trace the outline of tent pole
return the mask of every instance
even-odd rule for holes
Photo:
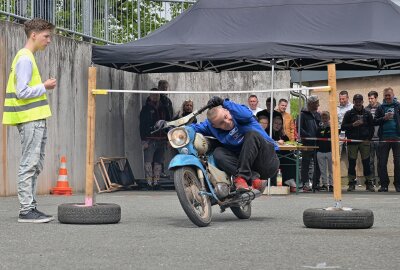
[[[93,195],[94,173],[94,166],[95,144],[95,120],[96,108],[95,95],[93,95],[92,90],[96,88],[96,67],[89,67],[88,88],[88,99],[87,122],[87,138],[86,161],[86,185],[85,202],[85,206],[93,206]]]
[[[271,97],[270,108],[270,136],[272,139],[272,131],[273,117],[274,105],[273,101],[274,97],[274,93],[272,90],[271,94],[270,99]],[[271,77],[271,88],[273,91],[274,87],[274,77],[275,63],[275,59],[272,59]]]
[[[301,122],[301,117],[302,101],[301,97],[302,91],[303,90],[299,90],[299,100],[298,117],[298,133],[298,138],[300,138],[300,134],[301,128],[300,124]],[[299,73],[299,83],[300,89],[302,86],[302,70],[300,70]]]
[[[329,95],[329,101],[331,132],[331,141],[333,169],[334,199],[336,203],[336,207],[341,207],[340,203],[342,195],[341,194],[341,182],[340,165],[339,146],[338,137],[339,139],[338,130],[338,121],[336,99],[337,92],[336,83],[336,71],[335,64],[328,64],[328,84],[331,88]]]

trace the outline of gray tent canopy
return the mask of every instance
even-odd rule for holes
[[[275,69],[325,69],[327,63],[336,63],[338,69],[381,69],[400,69],[400,7],[389,0],[220,0],[200,0],[178,17],[143,39],[120,45],[93,46],[92,63],[136,73],[188,72],[209,71],[219,72],[225,70],[237,71],[268,70],[273,65]]]

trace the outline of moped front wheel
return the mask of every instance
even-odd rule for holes
[[[206,195],[201,195],[200,192],[201,188],[201,184],[196,172],[193,168],[189,167],[182,167],[174,170],[174,183],[178,198],[183,209],[186,214],[192,222],[196,225],[200,227],[205,227],[210,224],[212,215],[210,198]]]

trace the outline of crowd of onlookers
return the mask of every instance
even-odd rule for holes
[[[360,94],[353,95],[351,104],[348,91],[340,91],[339,96],[339,104],[337,108],[338,119],[340,156],[348,155],[348,191],[354,191],[357,185],[356,172],[356,162],[360,152],[366,190],[371,192],[375,191],[375,187],[379,185],[378,192],[387,192],[389,184],[387,166],[390,148],[393,152],[394,166],[394,184],[396,192],[400,192],[400,106],[396,99],[392,88],[385,88],[383,92],[383,103],[378,102],[378,91],[372,91],[368,93],[368,105],[364,107],[364,97]],[[301,151],[301,166],[300,179],[303,192],[315,190],[333,192],[330,116],[329,111],[319,111],[319,97],[315,95],[308,96],[305,106],[295,119],[287,110],[289,101],[285,99],[280,99],[277,104],[276,99],[267,98],[265,103],[266,109],[259,107],[259,101],[256,95],[249,95],[247,105],[263,128],[280,146],[289,142],[299,141],[306,149]],[[179,111],[174,115],[171,99],[165,94],[154,94],[149,95],[140,113],[140,132],[144,154],[145,177],[149,188],[154,189],[159,188],[158,182],[164,170],[163,166],[166,148],[166,138],[165,133],[159,132],[151,134],[151,129],[158,120],[171,120],[180,118],[192,112],[194,105],[192,100],[184,101]],[[295,157],[293,151],[279,150],[283,183],[287,185],[293,185],[296,176]],[[158,87],[151,90],[167,91],[169,86],[167,81],[159,80]],[[272,186],[276,184],[276,176],[271,179]]]

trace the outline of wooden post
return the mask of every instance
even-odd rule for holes
[[[8,188],[7,165],[7,126],[1,124],[1,134],[0,132],[2,146],[1,147],[2,151],[0,159],[1,164],[0,173],[1,177],[0,182],[0,196],[8,196]],[[7,46],[5,38],[1,37],[0,40],[0,99],[0,118],[3,114],[3,107],[5,96],[7,80],[7,70],[6,66],[7,52]]]
[[[331,141],[333,169],[333,175],[334,197],[335,201],[337,202],[341,201],[341,184],[340,161],[339,148],[338,121],[336,101],[337,99],[336,76],[336,71],[335,64],[328,64],[328,84],[331,88],[329,95],[330,125],[331,123]]]
[[[94,167],[95,143],[95,122],[96,110],[95,95],[92,94],[92,90],[96,88],[96,67],[89,67],[88,80],[88,100],[87,123],[87,138],[86,161],[86,185],[85,202],[85,206],[93,206],[93,201]]]

